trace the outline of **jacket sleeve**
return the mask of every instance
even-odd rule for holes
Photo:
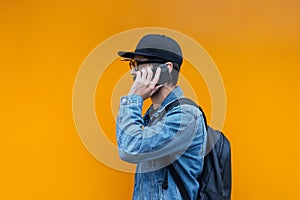
[[[176,155],[181,155],[191,144],[199,128],[204,128],[204,126],[199,126],[197,118],[201,116],[201,112],[194,108],[192,106],[186,105],[179,106],[174,108],[167,113],[162,120],[149,127],[145,126],[141,115],[142,109],[142,103],[143,101],[141,97],[136,95],[122,97],[117,122],[117,138],[120,158],[125,161],[135,163],[161,158],[171,154]]]

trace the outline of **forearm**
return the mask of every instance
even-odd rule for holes
[[[161,121],[150,127],[145,127],[141,113],[142,108],[141,97],[135,96],[128,96],[126,101],[122,98],[117,123],[117,136],[120,158],[128,162],[137,162],[160,158],[172,154],[181,154],[186,150],[193,139],[195,135],[197,127],[195,117],[189,109],[189,108],[182,110],[177,108],[168,113],[168,117],[166,117]]]
[[[121,99],[117,121],[117,125],[116,129],[117,135],[117,139],[120,155],[122,159],[121,152],[126,152],[134,154],[139,152],[140,142],[142,135],[143,128],[144,124],[142,116],[142,112],[143,98],[137,95],[129,95],[121,98]]]

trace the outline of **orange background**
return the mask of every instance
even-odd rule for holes
[[[81,64],[90,51],[103,41],[113,35],[130,29],[144,27],[163,27],[181,32],[191,37],[204,47],[218,66],[224,82],[227,98],[227,112],[224,131],[232,142],[233,185],[232,200],[258,200],[262,199],[283,200],[293,200],[300,199],[299,183],[300,175],[298,114],[300,110],[299,57],[300,50],[299,1],[293,0],[252,0],[240,1],[236,0],[222,1],[192,0],[188,1],[168,0],[141,1],[135,0],[121,1],[117,0],[111,1],[34,1],[0,0],[1,35],[0,40],[0,52],[1,64],[0,73],[1,109],[0,120],[1,124],[0,157],[0,199],[89,199],[131,199],[133,175],[114,170],[97,161],[85,148],[81,142],[74,124],[72,112],[72,94],[75,78]],[[106,125],[107,135],[114,142],[114,119],[109,113]],[[202,107],[210,114],[210,104],[208,91],[203,87]],[[98,100],[112,87],[104,88],[98,87],[96,98]],[[96,108],[99,119],[105,118],[97,102]]]

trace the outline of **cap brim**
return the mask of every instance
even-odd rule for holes
[[[134,55],[147,56],[151,56],[149,54],[138,52],[132,52],[120,51],[119,50],[118,55],[125,58],[132,58],[132,59],[136,56]]]

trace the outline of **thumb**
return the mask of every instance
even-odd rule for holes
[[[161,84],[156,86],[155,87],[152,91],[150,96],[151,96],[156,92],[162,87],[164,86]]]

